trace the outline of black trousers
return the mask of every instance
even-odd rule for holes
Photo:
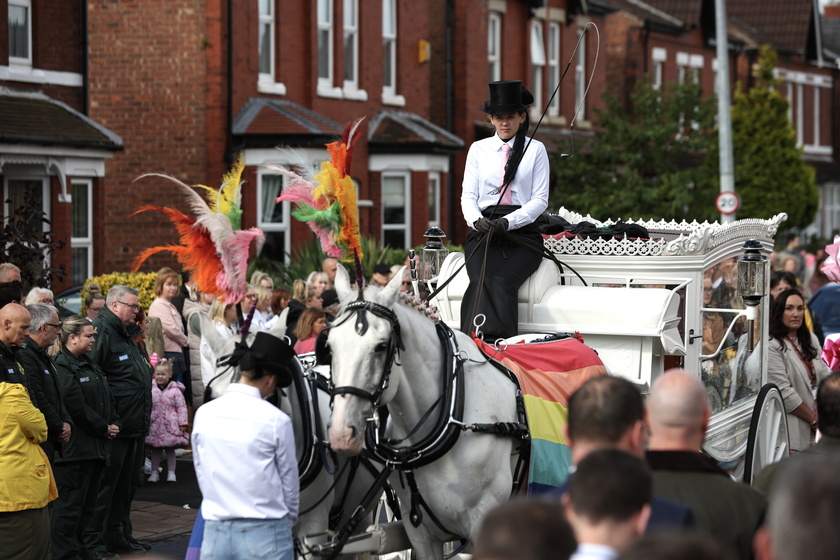
[[[465,293],[461,308],[461,332],[469,333],[476,330],[473,322],[476,314],[485,314],[486,321],[480,328],[487,341],[514,336],[518,333],[518,289],[538,268],[542,259],[541,255],[527,248],[510,241],[506,236],[516,236],[536,244],[542,244],[542,237],[534,227],[527,226],[520,229],[509,231],[502,235],[493,234],[489,246],[486,251],[484,245],[478,246],[483,235],[472,231],[468,236],[465,248],[465,256],[473,256],[467,261],[466,268],[471,282]],[[486,253],[486,261],[484,281],[479,280]]]
[[[49,560],[51,551],[50,542],[50,514],[48,506],[41,508],[10,512],[0,512],[0,556],[5,560]]]
[[[51,519],[53,560],[79,560],[87,557],[83,541],[83,536],[93,515],[97,500],[102,474],[105,467],[105,461],[101,459],[57,463],[53,468],[60,497],[52,503]]]
[[[131,535],[130,514],[131,505],[139,480],[139,473],[144,460],[145,437],[119,438],[112,440],[110,461],[104,470],[93,515],[84,536],[84,544],[87,550],[92,553],[128,548],[127,538]]]

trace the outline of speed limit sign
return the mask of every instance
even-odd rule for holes
[[[740,200],[736,193],[729,191],[719,193],[716,199],[716,207],[719,212],[726,215],[733,214],[740,208]]]

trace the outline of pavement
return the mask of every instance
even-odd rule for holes
[[[187,453],[176,460],[176,483],[161,482],[153,483],[144,482],[137,490],[132,506],[131,517],[134,537],[140,541],[153,544],[179,537],[177,540],[188,540],[201,502],[201,495],[193,466],[191,453]],[[162,462],[165,470],[165,461],[162,456]],[[165,471],[161,477],[165,480]]]

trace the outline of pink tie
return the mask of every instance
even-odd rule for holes
[[[502,186],[504,182],[505,171],[505,167],[508,161],[512,147],[508,143],[504,143],[502,147],[503,155],[501,161],[500,182],[500,186]],[[509,185],[502,196],[501,205],[513,205],[512,196],[512,187]]]

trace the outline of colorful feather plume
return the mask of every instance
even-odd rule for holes
[[[277,202],[287,201],[296,205],[291,215],[301,221],[306,222],[319,239],[323,250],[327,255],[346,261],[353,261],[362,257],[362,251],[359,231],[358,210],[355,186],[349,174],[354,144],[360,132],[359,127],[363,119],[358,119],[346,127],[341,140],[325,145],[331,159],[321,163],[320,170],[310,178],[278,165],[268,165],[264,167],[288,178],[288,182],[282,194],[277,198]]]
[[[189,186],[173,177],[159,174],[149,174],[138,177],[158,176],[170,180],[180,187],[187,198],[194,217],[189,216],[177,210],[159,206],[143,206],[133,214],[155,209],[166,214],[177,230],[180,238],[180,245],[170,245],[145,249],[135,260],[132,270],[136,271],[146,259],[159,252],[167,251],[175,255],[183,268],[190,271],[200,291],[212,293],[230,303],[238,302],[244,297],[249,253],[252,241],[260,249],[264,241],[264,233],[257,228],[241,230],[241,175],[244,168],[244,159],[240,153],[231,170],[224,176],[222,184],[218,190],[201,185],[194,186],[208,191],[209,204]]]

